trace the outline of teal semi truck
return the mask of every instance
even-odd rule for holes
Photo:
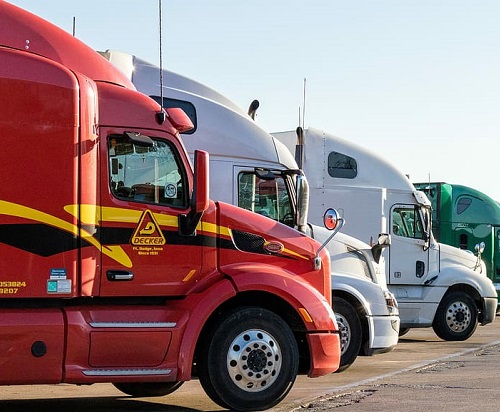
[[[484,243],[484,250],[482,254],[482,259],[486,265],[488,277],[492,280],[498,293],[500,289],[500,204],[489,196],[475,189],[466,186],[439,182],[430,183],[414,183],[416,189],[425,192],[431,202],[432,210],[432,227],[434,235],[439,242],[451,245],[469,251],[476,252],[477,245]]]

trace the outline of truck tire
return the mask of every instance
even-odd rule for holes
[[[180,387],[184,382],[180,381],[181,382],[134,382],[112,383],[116,388],[126,394],[130,395],[134,397],[158,397],[167,395],[172,393]]]
[[[341,356],[339,369],[335,372],[341,372],[352,366],[360,351],[362,340],[362,329],[359,317],[354,307],[347,301],[339,297],[334,296],[332,299],[332,307],[335,314],[340,333],[341,345]]]
[[[411,328],[400,328],[398,336],[401,337],[405,335],[409,332]]]
[[[296,340],[288,324],[272,311],[257,307],[245,307],[236,309],[217,322],[205,337],[206,341],[201,348],[197,362],[198,377],[202,386],[209,397],[216,403],[224,408],[241,411],[252,411],[268,409],[279,403],[287,395],[293,384],[298,372],[299,354]]]
[[[437,336],[446,341],[463,341],[468,339],[474,332],[478,323],[478,309],[473,299],[466,293],[459,291],[451,291],[444,296],[438,307],[433,323],[433,329]]]

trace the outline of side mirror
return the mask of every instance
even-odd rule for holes
[[[480,256],[484,251],[485,247],[485,243],[483,242],[480,243],[475,245],[475,250]]]
[[[297,217],[296,223],[298,230],[304,233],[306,232],[308,217],[309,195],[309,185],[305,176],[301,174],[297,176],[296,184],[297,184],[296,190],[297,204]]]
[[[328,230],[332,230],[332,234],[328,237],[318,250],[314,260],[314,266],[315,270],[319,270],[321,267],[321,259],[319,256],[320,252],[342,228],[345,222],[344,218],[340,217],[338,213],[335,209],[331,208],[327,209],[324,215],[323,220],[325,226]]]
[[[195,211],[195,213],[202,213],[209,207],[209,156],[207,152],[199,150],[196,150],[194,156],[194,180],[195,178],[192,200],[192,207]]]
[[[331,208],[327,209],[323,217],[323,222],[325,227],[329,230],[334,230],[337,226],[339,223],[339,217],[338,213],[335,209]]]
[[[475,245],[475,249],[477,253],[477,260],[474,269],[475,270],[480,267],[482,273],[482,269],[484,266],[484,264],[482,264],[482,254],[484,251],[485,247],[485,243],[483,242],[480,243]]]
[[[208,153],[204,151],[196,150],[194,156],[194,185],[191,200],[191,209],[188,214],[179,214],[179,231],[181,236],[191,236],[196,235],[196,227],[200,220],[203,214],[209,208],[209,157]]]
[[[390,234],[384,233],[380,234],[379,234],[377,243],[376,244],[372,246],[372,254],[376,263],[379,263],[381,255],[383,249],[390,246],[391,242]]]
[[[424,245],[423,250],[425,251],[429,249],[430,245],[430,237],[431,239],[430,232],[428,231],[424,231],[423,234]]]

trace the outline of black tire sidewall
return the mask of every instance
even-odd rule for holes
[[[177,390],[184,382],[142,382],[112,383],[116,388],[124,393],[134,397],[156,397],[165,396]]]
[[[362,325],[354,307],[350,303],[343,299],[338,297],[332,297],[332,308],[335,314],[342,316],[346,321],[351,331],[351,335],[349,345],[345,353],[341,355],[340,364],[339,368],[336,372],[342,372],[352,365],[359,354],[363,338],[362,335]]]
[[[226,408],[246,411],[267,409],[277,404],[287,395],[293,384],[298,371],[299,356],[296,341],[293,334],[288,326],[279,316],[268,310],[256,307],[238,308],[222,320],[220,324],[212,330],[212,337],[206,346],[205,353],[201,360],[199,379],[206,392],[213,401]],[[230,346],[236,336],[249,329],[259,329],[273,336],[280,347],[282,358],[281,369],[277,378],[269,387],[259,392],[244,391],[235,385],[230,376],[227,367],[227,355]]]
[[[433,324],[433,329],[437,336],[446,341],[463,341],[468,339],[474,332],[478,323],[478,309],[473,299],[469,295],[464,292],[454,291],[446,294],[440,303],[436,312]],[[447,310],[453,302],[457,302],[460,301],[468,306],[472,317],[470,324],[463,332],[455,332],[450,329],[446,321]]]
[[[412,329],[410,328],[400,328],[398,335],[400,337],[401,337],[407,334]]]

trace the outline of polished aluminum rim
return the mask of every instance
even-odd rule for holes
[[[273,336],[266,332],[261,330],[250,329],[243,332],[236,337],[231,344],[229,350],[227,357],[227,366],[229,374],[233,382],[241,389],[248,392],[258,392],[263,390],[272,385],[279,375],[282,365],[282,355],[281,350],[277,342]]]

